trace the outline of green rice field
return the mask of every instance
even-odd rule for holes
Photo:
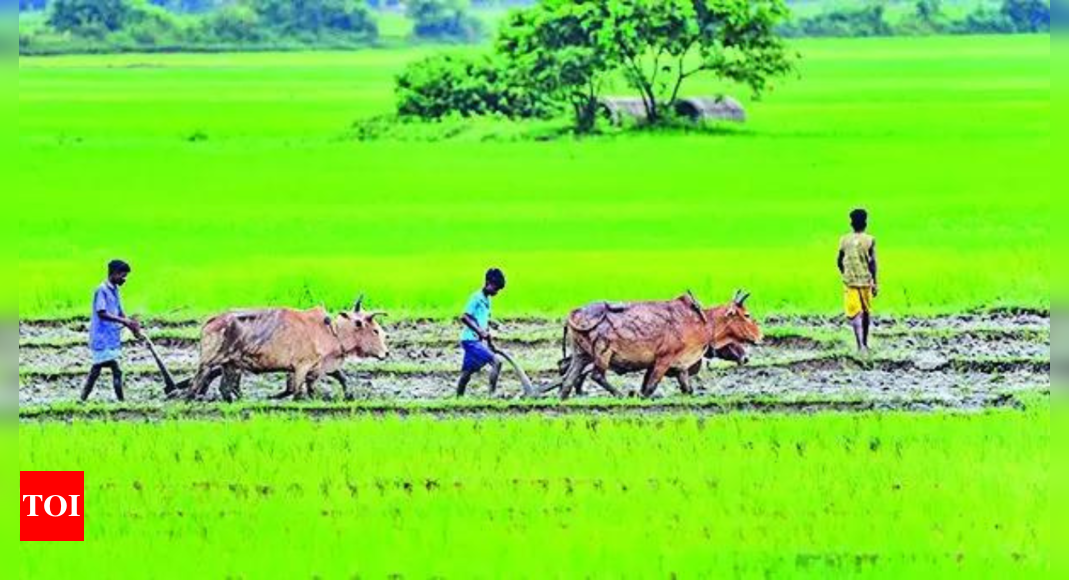
[[[630,415],[578,417],[499,416],[479,418],[379,417],[364,415],[318,420],[302,416],[156,423],[92,422],[23,424],[19,433],[19,467],[86,470],[86,543],[23,544],[19,568],[25,577],[85,576],[318,577],[680,577],[792,575],[1024,577],[1041,575],[1050,565],[1050,406],[1038,399],[1034,408],[969,414],[736,415],[713,417]]]
[[[919,314],[1001,306],[1050,307],[1049,239],[1050,36],[801,41],[797,45],[802,58],[798,77],[783,80],[762,102],[746,102],[750,119],[745,125],[674,134],[635,132],[544,142],[520,138],[527,129],[506,123],[477,123],[444,142],[409,139],[356,140],[350,128],[355,121],[392,111],[392,77],[407,63],[433,49],[328,53],[78,56],[18,60],[17,238],[20,318],[80,316],[107,260],[120,255],[135,265],[125,296],[128,310],[147,316],[192,316],[240,305],[343,305],[361,291],[396,315],[452,315],[489,265],[504,267],[511,281],[497,311],[503,315],[557,315],[586,300],[670,297],[689,287],[707,300],[724,300],[740,285],[753,291],[755,312],[833,313],[841,300],[833,257],[850,208],[869,207],[883,263],[881,312]],[[691,94],[744,92],[707,82],[687,86]]]

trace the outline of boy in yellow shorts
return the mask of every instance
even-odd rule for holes
[[[868,213],[863,209],[855,209],[850,215],[853,232],[841,238],[837,262],[845,287],[845,304],[846,314],[855,333],[859,352],[867,353],[869,349],[868,341],[871,324],[872,300],[878,295],[877,274],[877,263],[874,238],[866,232],[868,225]]]

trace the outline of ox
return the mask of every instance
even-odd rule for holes
[[[643,397],[651,396],[664,376],[675,377],[684,393],[693,394],[690,378],[700,370],[703,358],[720,358],[743,364],[748,361],[747,346],[760,343],[762,332],[745,307],[745,302],[749,295],[739,291],[728,305],[705,309],[690,292],[673,300],[616,304],[598,302],[572,311],[565,325],[563,348],[565,357],[561,364],[560,394],[562,398],[568,398],[574,389],[578,389],[588,376],[614,396],[622,396],[606,379],[608,370],[623,374],[645,370],[641,393]],[[556,388],[557,383],[543,390]],[[567,355],[569,344],[573,353]]]
[[[351,312],[344,312],[333,318],[321,307],[303,311],[287,309],[269,309],[232,311],[211,318],[202,328],[199,365],[196,375],[187,383],[180,383],[175,389],[189,385],[183,394],[187,399],[204,398],[213,379],[222,375],[221,395],[228,401],[240,394],[239,387],[242,372],[256,374],[282,372],[287,374],[287,388],[271,398],[291,396],[300,400],[313,393],[316,380],[328,376],[338,381],[346,398],[350,397],[345,378],[340,369],[347,357],[374,357],[383,360],[388,354],[385,332],[376,319],[383,313],[362,311],[362,296]]]

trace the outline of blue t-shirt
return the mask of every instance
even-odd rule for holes
[[[480,329],[484,331],[488,330],[488,326],[491,313],[491,305],[490,298],[480,289],[471,296],[465,307],[464,314],[470,315],[477,323]],[[480,340],[479,336],[471,329],[465,325],[462,331],[461,337],[461,341],[476,341]]]
[[[114,316],[124,317],[125,315],[120,300],[118,288],[105,280],[96,290],[93,298],[91,320],[89,332],[91,350],[96,351],[113,350],[121,347],[121,335],[122,325],[118,323],[100,319],[99,312],[103,311]]]

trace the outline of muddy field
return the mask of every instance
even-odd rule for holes
[[[877,320],[874,336],[874,353],[867,359],[857,359],[851,351],[849,329],[838,319],[769,317],[762,325],[768,337],[763,345],[752,350],[752,363],[743,368],[718,361],[706,367],[694,382],[699,397],[727,397],[765,401],[829,400],[976,408],[1004,399],[1004,395],[1030,389],[1050,389],[1050,317],[1044,314],[1007,313],[939,318]],[[406,401],[450,398],[461,357],[456,343],[458,330],[453,324],[428,321],[407,321],[387,326],[391,353],[389,361],[351,361],[345,370],[356,399]],[[22,322],[19,326],[19,407],[75,401],[88,368],[89,352],[85,345],[86,320],[58,322]],[[535,382],[548,383],[556,376],[556,362],[560,357],[560,322],[546,320],[505,321],[498,343],[520,361]],[[192,375],[197,361],[197,323],[148,324],[158,349],[177,379]],[[162,400],[162,381],[145,347],[139,344],[127,344],[123,361],[127,401],[146,402]],[[247,376],[241,386],[247,400],[262,400],[283,388],[283,375]],[[103,375],[92,397],[96,401],[114,401],[109,375]],[[516,397],[520,389],[516,378],[506,371],[498,397]],[[610,377],[614,384],[630,392],[638,389],[641,375]],[[473,382],[468,396],[486,397],[485,375]],[[678,385],[667,379],[658,392],[660,396],[678,395]],[[320,382],[320,390],[340,395],[336,382]],[[604,394],[588,383],[586,396]]]

